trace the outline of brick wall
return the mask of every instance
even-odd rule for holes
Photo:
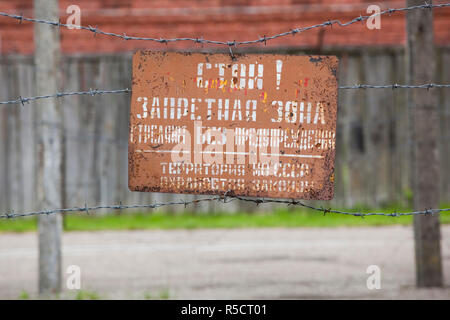
[[[332,1],[314,0],[170,0],[90,0],[74,1],[60,0],[61,21],[65,23],[67,18],[66,7],[75,3],[81,7],[81,24],[85,26],[97,26],[104,31],[137,36],[168,37],[201,37],[217,40],[247,40],[282,32],[298,27],[313,25],[332,19],[338,19],[344,22],[365,14],[369,4],[379,4],[382,9],[401,7],[405,6],[405,1],[336,0]],[[397,13],[390,16],[384,15],[381,19],[381,30],[367,30],[365,23],[357,23],[345,28],[337,26],[314,29],[295,36],[284,37],[267,43],[267,47],[295,47],[299,48],[377,46],[396,46],[405,44],[405,14]],[[80,30],[69,30],[61,28],[62,50],[67,53],[99,53],[129,51],[140,48],[164,48],[167,46],[146,41],[128,41],[97,35],[94,42],[92,32]],[[24,22],[20,25],[18,21],[0,16],[0,52],[4,54],[18,53],[23,54],[31,54],[33,50],[33,24]],[[450,45],[450,8],[435,9],[435,41],[437,45]],[[0,11],[28,16],[33,16],[33,0],[0,0]],[[191,42],[178,42],[167,45],[172,49],[194,49],[199,47]],[[443,3],[448,1],[434,1],[434,3]]]

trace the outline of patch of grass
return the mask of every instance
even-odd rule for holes
[[[144,299],[147,300],[158,299],[162,300],[166,300],[170,298],[170,293],[169,289],[162,289],[164,290],[160,291],[158,295],[152,295],[152,294],[148,292],[144,293]]]
[[[147,300],[151,300],[152,299],[152,295],[149,293],[144,293],[144,299]]]
[[[164,300],[166,300],[170,298],[170,293],[169,289],[166,289],[162,290],[159,294],[159,299]]]
[[[30,298],[30,297],[29,293],[23,290],[20,294],[18,298],[20,300],[29,300]]]
[[[273,227],[324,227],[347,226],[377,225],[396,224],[408,224],[413,220],[409,217],[394,218],[384,217],[374,217],[366,218],[341,216],[330,214],[325,217],[321,214],[308,213],[303,211],[297,212],[290,212],[286,210],[280,211],[273,213],[266,213],[246,214],[247,213],[199,215],[193,214],[173,215],[169,216],[161,213],[151,214],[139,214],[81,217],[79,216],[67,218],[66,223],[66,230],[72,231],[91,230],[120,230],[124,229],[128,230],[141,229],[186,229],[205,228],[209,229],[214,228],[250,228]]]
[[[0,232],[15,232],[19,233],[24,232],[33,231],[37,230],[37,220],[34,216],[33,218],[28,218],[6,219],[0,219]]]
[[[99,300],[100,298],[100,296],[95,292],[88,291],[84,290],[79,290],[76,295],[75,298],[77,300]]]
[[[70,214],[65,216],[65,231],[125,230],[152,229],[184,229],[207,228],[235,228],[296,227],[343,227],[401,225],[410,225],[414,219],[410,216],[398,217],[370,216],[365,218],[329,213],[325,215],[319,212],[315,212],[302,208],[280,207],[272,212],[247,213],[243,212],[233,213],[222,213],[200,214],[189,212],[178,214],[167,214],[159,212],[98,215]],[[0,220],[0,232],[23,232],[36,230],[36,218],[19,218],[13,219]],[[359,207],[359,210],[342,209],[343,211],[364,212],[370,211],[385,212],[394,212],[411,211],[407,209],[400,210],[396,207],[389,207],[377,210]],[[442,213],[441,218],[441,223],[446,224],[450,223],[450,213]],[[449,204],[442,207],[450,207]]]

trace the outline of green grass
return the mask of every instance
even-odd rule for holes
[[[126,230],[149,229],[184,229],[207,228],[253,228],[276,227],[321,227],[364,226],[407,225],[412,223],[412,217],[394,217],[372,216],[363,218],[336,214],[324,214],[303,209],[291,210],[292,208],[283,207],[269,213],[223,213],[201,214],[190,213],[176,214],[165,214],[160,212],[99,215],[73,214],[65,216],[65,231]],[[36,218],[17,218],[17,219],[0,220],[0,232],[24,232],[36,230]],[[450,222],[450,213],[442,213],[441,222],[445,224]],[[392,207],[376,211],[389,212],[395,212]]]
[[[151,294],[149,293],[145,293],[144,296],[144,300],[151,300],[153,298]]]
[[[84,290],[79,290],[81,291],[78,291],[75,297],[75,300],[99,300],[100,298],[99,294],[98,294],[95,292],[88,291]]]
[[[0,232],[21,232],[34,231],[37,229],[37,225],[36,220],[35,218],[19,218],[15,219],[8,219],[0,221]]]
[[[168,300],[170,297],[170,291],[167,289],[163,289],[165,290],[162,290],[159,294],[158,298],[161,300]]]
[[[29,300],[30,298],[30,294],[29,296],[28,292],[24,291],[22,291],[19,296],[18,299],[21,300]]]

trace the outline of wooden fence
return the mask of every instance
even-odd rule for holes
[[[335,199],[328,205],[337,206],[381,206],[389,204],[406,204],[411,195],[409,169],[410,163],[409,120],[406,99],[409,90],[400,89],[339,90]],[[128,94],[110,94],[101,96],[75,96],[60,98],[64,124],[62,128],[55,124],[46,124],[64,133],[65,140],[64,183],[61,189],[66,207],[100,204],[134,203],[187,199],[192,196],[129,192],[127,185],[127,154],[128,120],[130,99]],[[35,133],[37,126],[35,110],[32,102],[24,105],[0,105],[0,212],[13,211],[17,213],[30,210],[42,209],[36,203],[37,146],[39,138]],[[104,56],[72,56],[63,58],[61,91],[83,91],[91,88],[104,89],[131,88],[131,54]],[[404,54],[402,49],[329,51],[340,56],[339,85],[406,83]],[[0,57],[0,101],[35,95],[33,58],[29,57],[9,57]],[[435,124],[440,127],[441,184],[441,202],[450,202],[450,89],[433,89],[439,97],[440,123]],[[441,48],[437,50],[438,72],[435,83],[450,83],[450,48]],[[226,205],[207,203],[189,209],[204,212],[216,211],[255,210],[252,205],[234,202]]]

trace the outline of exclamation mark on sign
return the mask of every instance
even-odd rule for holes
[[[281,79],[281,74],[283,62],[281,60],[277,60],[276,62],[277,76],[277,90],[279,90],[280,83]]]

